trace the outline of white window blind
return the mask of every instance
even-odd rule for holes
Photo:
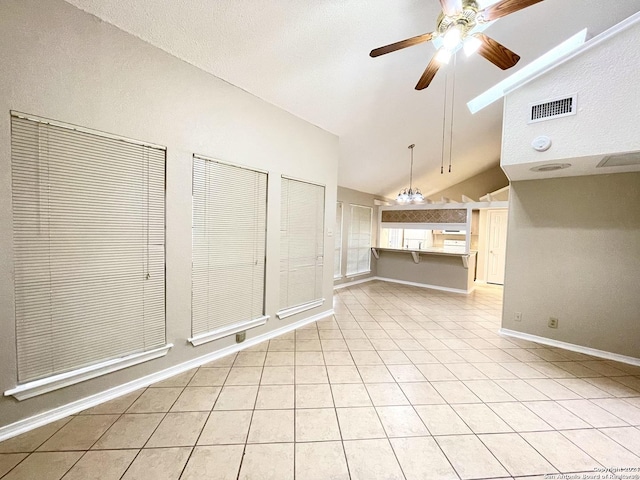
[[[342,232],[343,210],[343,206],[342,202],[337,202],[336,209],[336,216],[334,244],[334,278],[341,278],[342,256]]]
[[[352,275],[369,272],[370,270],[370,254],[372,235],[372,218],[373,208],[364,206],[350,205],[350,221],[348,237],[347,262],[347,275]]]
[[[223,331],[231,326],[262,317],[264,312],[265,245],[266,235],[267,174],[249,169],[193,156],[193,215],[192,304],[192,335],[196,336],[212,332]]]
[[[280,281],[280,311],[322,299],[323,262],[324,252],[324,203],[325,187],[283,177],[281,193],[281,242]]]
[[[165,150],[98,134],[13,116],[11,122],[12,182],[18,382],[26,382],[135,353],[143,352],[165,344],[164,209]]]

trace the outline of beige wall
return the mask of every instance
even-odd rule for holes
[[[513,182],[511,188],[503,319],[502,327],[605,351],[640,358],[640,283],[638,273],[640,269],[640,173],[618,174]],[[550,316],[559,318],[559,329],[551,329],[546,326]],[[522,322],[514,321],[514,312],[522,312]]]
[[[380,278],[420,284],[426,286],[436,286],[463,292],[467,292],[473,290],[473,275],[475,267],[475,256],[469,256],[468,269],[464,267],[460,256],[433,255],[422,253],[418,264],[415,263],[409,251],[379,251],[380,257],[377,261],[377,276]]]
[[[368,274],[359,275],[351,277],[346,276],[348,237],[349,227],[351,223],[350,208],[351,204],[363,206],[368,206],[373,208],[372,234],[372,246],[377,246],[378,224],[378,210],[374,203],[375,199],[382,198],[375,195],[339,186],[337,190],[337,201],[342,202],[343,206],[342,239],[342,247],[341,278],[334,280],[334,285],[339,285],[346,284],[365,279],[375,276],[375,258],[371,257],[371,272]]]
[[[174,344],[168,356],[21,402],[5,397],[0,398],[0,427],[231,345],[235,339],[227,338],[195,348],[185,341],[190,336],[191,230],[191,155],[196,153],[269,171],[266,288],[266,314],[272,316],[266,325],[249,331],[249,338],[332,308],[333,239],[325,236],[324,306],[281,320],[276,319],[279,295],[279,272],[280,176],[284,174],[326,185],[326,227],[333,224],[335,216],[338,141],[336,137],[91,16],[60,0],[5,0],[0,3],[0,186],[0,353],[0,392],[16,386],[16,353],[13,290],[10,137],[10,109],[167,146],[166,217],[166,303],[167,341]]]
[[[431,200],[438,201],[442,196],[457,201],[461,201],[461,196],[466,195],[477,202],[481,196],[507,186],[509,182],[506,176],[498,164],[466,180],[434,194],[428,196]]]

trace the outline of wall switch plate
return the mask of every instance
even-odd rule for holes
[[[558,318],[554,317],[550,317],[548,323],[549,328],[558,328]]]
[[[514,321],[518,321],[518,322],[522,321],[522,312],[515,312],[514,317]]]
[[[240,343],[245,341],[246,337],[246,331],[244,331],[236,334],[236,343]]]

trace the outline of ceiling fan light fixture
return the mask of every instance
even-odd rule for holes
[[[448,64],[450,60],[452,55],[452,51],[448,50],[446,47],[442,47],[437,53],[435,57],[436,61],[441,64]]]
[[[465,39],[463,46],[463,49],[467,57],[472,55],[478,50],[482,43],[480,39],[474,36],[470,36]]]
[[[462,41],[462,37],[463,35],[461,30],[457,25],[450,27],[443,37],[443,45],[447,50],[452,51],[458,47]]]
[[[436,28],[433,32],[415,36],[372,50],[369,55],[375,57],[427,42],[432,41],[437,53],[431,59],[415,87],[416,90],[423,90],[429,86],[441,66],[448,63],[450,59],[455,53],[464,48],[468,56],[478,51],[482,57],[503,70],[511,68],[520,60],[520,56],[498,42],[486,36],[482,32],[496,20],[540,2],[544,0],[439,0],[441,10],[436,22]]]

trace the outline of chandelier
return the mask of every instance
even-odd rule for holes
[[[408,189],[406,188],[400,191],[396,199],[397,203],[404,203],[421,202],[425,199],[423,195],[418,188],[414,189],[413,190],[412,183],[413,157],[413,150],[416,144],[412,144],[408,146],[411,152],[410,156],[411,160],[410,175],[410,184]]]

